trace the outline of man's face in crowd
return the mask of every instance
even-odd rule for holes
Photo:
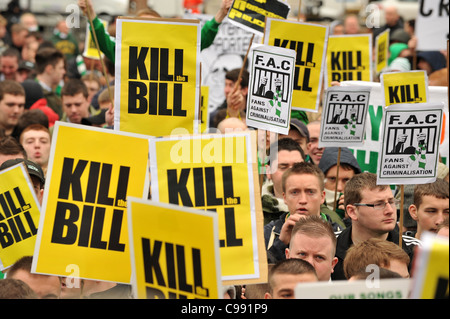
[[[25,96],[19,95],[14,95],[5,93],[3,98],[0,102],[0,126],[6,129],[4,130],[9,130],[13,128],[17,125],[19,118],[24,111],[25,101]]]
[[[303,162],[302,154],[298,151],[294,151],[282,150],[278,152],[278,159],[272,163],[269,169],[273,170],[275,172],[268,173],[268,178],[273,181],[275,197],[279,198],[283,198],[282,183],[282,176],[285,171],[290,168],[296,163]]]
[[[324,149],[325,148],[320,148],[318,147],[320,134],[320,123],[311,123],[307,125],[310,137],[310,141],[308,144],[308,153],[314,163],[314,164],[318,165],[322,156]]]
[[[286,259],[293,258],[302,259],[309,262],[315,268],[319,281],[328,281],[338,260],[335,256],[335,248],[331,239],[331,238],[323,236],[321,237],[312,237],[302,233],[296,233],[291,240],[289,248],[286,249]]]
[[[85,118],[89,116],[89,103],[86,97],[81,92],[72,96],[68,95],[63,95],[62,98],[63,110],[66,114],[71,123],[81,124],[81,118]]]
[[[421,231],[428,231],[436,233],[437,231],[437,226],[442,223],[444,219],[449,217],[449,199],[438,198],[430,195],[422,196],[422,201],[418,208],[416,205],[410,205],[409,210],[410,214],[413,219],[416,220]]]
[[[290,214],[300,214],[306,216],[320,215],[320,206],[324,203],[325,197],[325,192],[321,189],[318,176],[310,174],[291,174],[285,181],[285,187],[284,200],[288,207]]]

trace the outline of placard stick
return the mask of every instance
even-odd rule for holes
[[[239,75],[234,87],[234,90],[232,91],[236,91],[238,88],[241,82],[242,73],[243,73],[246,63],[249,52],[252,45],[252,44],[255,34],[253,33],[252,37],[249,44],[246,54],[244,58],[242,67],[241,67]]]
[[[104,62],[99,46],[98,41],[93,24],[93,23],[90,10],[89,5],[86,5],[87,13],[87,15],[92,32],[92,33],[97,50],[99,55],[99,59],[100,59],[104,75],[106,79],[106,82],[110,100],[112,105],[112,109],[114,108],[113,95],[111,91],[109,80]]]
[[[335,185],[335,191],[334,200],[333,211],[336,211],[337,205],[337,191],[339,175],[340,160],[341,154],[341,147],[338,147],[337,163]]]
[[[400,208],[399,231],[399,247],[402,248],[402,242],[403,224],[403,218],[404,196],[404,185],[400,185],[400,191],[401,197]]]
[[[297,17],[297,21],[300,21],[301,12],[301,8],[302,0],[299,0],[299,7]]]

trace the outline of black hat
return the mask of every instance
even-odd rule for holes
[[[36,176],[43,186],[45,184],[45,180],[44,173],[41,167],[36,163],[30,160],[19,158],[15,158],[17,159],[11,159],[6,161],[0,166],[0,170],[2,170],[13,166],[20,163],[24,162],[28,172],[30,176]]]
[[[106,122],[105,115],[107,111],[107,109],[100,109],[97,113],[86,118],[82,118],[81,123],[85,125],[101,125],[105,123]]]
[[[309,132],[307,126],[300,120],[296,118],[291,118],[290,124],[291,128],[294,127],[300,134],[302,136],[307,138],[307,141],[309,141]]]
[[[338,147],[325,147],[323,154],[318,166],[325,175],[329,169],[337,164]],[[357,174],[361,173],[361,169],[356,159],[350,149],[346,147],[341,147],[340,164],[345,164],[349,165],[354,168],[355,173]]]

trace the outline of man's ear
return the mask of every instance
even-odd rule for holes
[[[411,217],[412,218],[416,221],[418,221],[418,216],[417,212],[418,210],[416,206],[417,205],[411,204],[408,209],[409,212]]]
[[[264,299],[273,299],[270,293],[268,292],[266,292],[264,296]]]
[[[356,206],[349,204],[346,207],[346,212],[350,219],[351,218],[353,220],[357,220],[356,208],[357,210]]]

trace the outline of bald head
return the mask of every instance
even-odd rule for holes
[[[385,9],[385,14],[386,24],[389,26],[395,26],[400,18],[397,8],[395,6],[391,5],[392,6],[387,6]]]
[[[248,128],[246,124],[241,120],[238,118],[234,117],[230,117],[223,120],[219,123],[217,127],[218,129],[222,134],[232,132],[237,132],[246,130]]]

